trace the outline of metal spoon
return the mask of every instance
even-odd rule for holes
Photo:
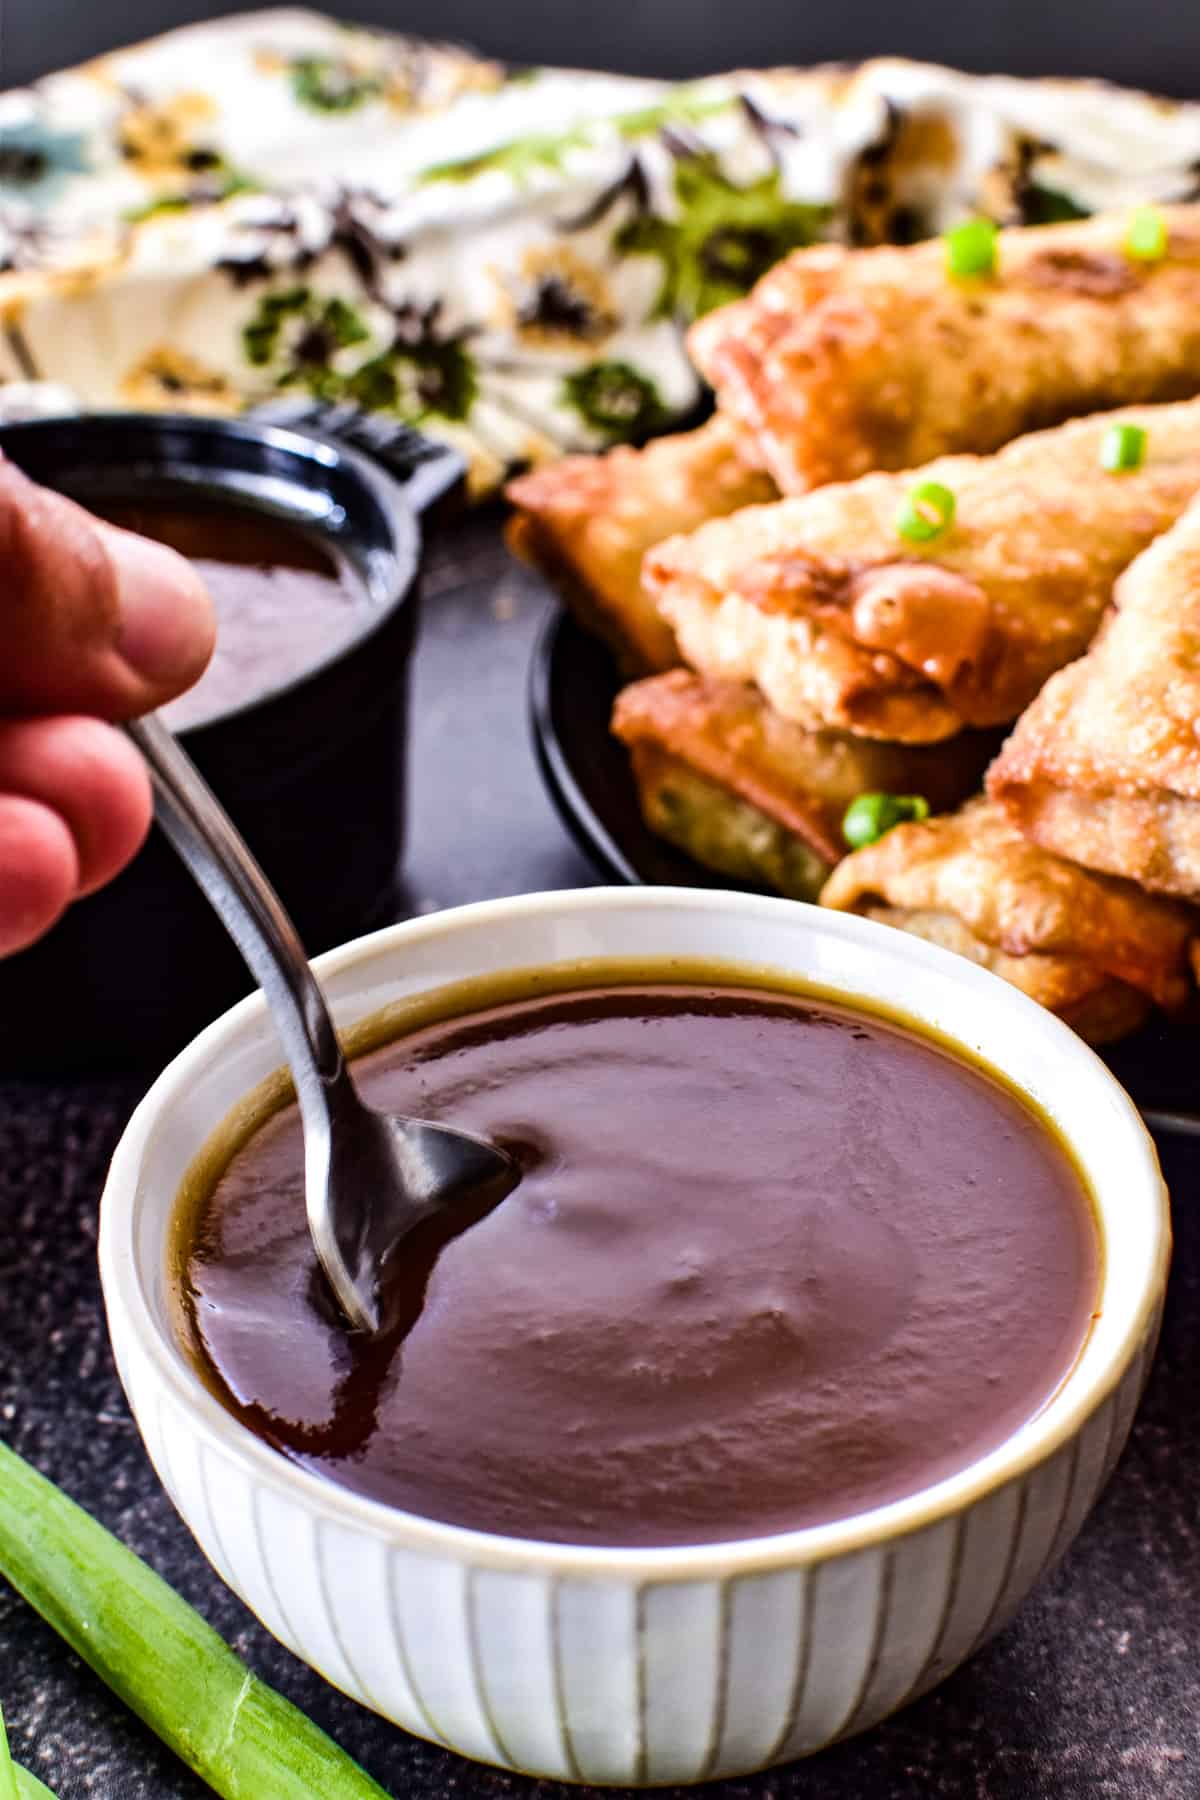
[[[148,763],[153,783],[157,821],[215,909],[265,994],[292,1073],[303,1123],[307,1217],[316,1253],[345,1317],[353,1328],[376,1332],[385,1324],[387,1263],[408,1231],[435,1211],[489,1194],[498,1200],[518,1182],[520,1170],[514,1158],[487,1141],[449,1127],[376,1111],[357,1092],[322,993],[289,916],[231,821],[171,731],[152,714],[125,727]]]

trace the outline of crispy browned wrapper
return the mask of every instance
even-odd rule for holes
[[[991,457],[948,457],[906,474],[875,474],[716,520],[653,548],[642,565],[646,590],[674,627],[685,659],[704,674],[756,682],[777,711],[810,729],[835,728],[893,741],[935,743],[965,727],[1009,723],[1029,704],[1049,676],[1088,647],[1120,573],[1158,534],[1170,527],[1200,488],[1200,400],[1098,416],[1019,439]],[[956,496],[951,527],[928,543],[912,544],[897,531],[897,514],[915,484],[934,481]],[[1145,461],[1139,468],[1112,475],[1101,466],[1101,444],[1115,423],[1139,425],[1148,433]]]
[[[1133,883],[1090,872],[1027,841],[996,804],[978,797],[954,814],[894,828],[874,844],[852,854],[836,868],[821,895],[822,904],[876,918],[952,948],[1004,977],[1066,1020],[1092,1042],[1109,1041],[1138,1025],[1152,1003],[1171,1010],[1183,1006],[1189,995],[1188,953],[1200,916],[1178,902],[1147,894]]]
[[[613,715],[613,732],[631,748],[650,746],[663,751],[799,837],[829,865],[847,853],[840,826],[847,806],[862,792],[873,791],[922,795],[935,812],[955,805],[975,789],[997,741],[992,733],[966,733],[937,748],[884,743],[837,732],[808,732],[773,711],[753,686],[711,679],[680,669],[630,685],[618,696]]]
[[[649,830],[704,867],[736,883],[770,889],[795,900],[815,901],[834,864],[800,835],[661,745],[647,739],[630,745],[630,762],[642,815]]]
[[[1178,523],[1132,563],[1115,588],[1115,607],[1086,656],[1054,676],[1021,718],[988,776],[988,789],[1022,831],[1039,844],[1092,868],[1129,878],[1154,891],[1200,901],[1200,502],[1194,502]]]
[[[508,542],[515,553],[541,570],[584,623],[611,646],[624,672],[633,675],[668,668],[681,661],[672,630],[640,587],[642,555],[661,539],[775,495],[774,483],[742,462],[735,449],[735,434],[728,422],[716,417],[695,431],[659,439],[639,451],[623,446],[599,456],[573,456],[520,477],[508,485],[507,496],[517,510],[508,527]]]
[[[827,244],[795,252],[762,278],[750,296],[699,319],[688,337],[692,356],[717,392],[719,408],[741,425],[748,453],[790,495],[877,469],[905,469],[952,451],[989,452],[1022,433],[1100,408],[1182,398],[1200,392],[1200,204],[1162,208],[1168,228],[1167,253],[1160,260],[1140,261],[1127,254],[1128,212],[1111,213],[1063,225],[1005,229],[998,236],[996,274],[958,278],[949,272],[944,242],[854,250]]]

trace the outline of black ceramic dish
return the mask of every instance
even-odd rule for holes
[[[26,473],[88,505],[131,499],[207,500],[251,509],[322,535],[357,574],[369,602],[354,634],[303,676],[181,733],[181,739],[233,817],[289,908],[311,953],[356,935],[394,917],[403,828],[408,657],[413,639],[421,542],[419,512],[454,486],[462,475],[458,457],[403,434],[386,445],[391,471],[341,440],[274,423],[149,415],[96,415],[25,423],[0,430],[2,449]],[[158,832],[111,887],[74,906],[40,944],[0,964],[0,1069],[12,1073],[145,1066],[164,1060],[251,986],[246,970],[206,902]]]
[[[560,816],[578,845],[606,876],[621,883],[718,887],[739,886],[705,869],[649,832],[641,818],[627,754],[607,728],[613,701],[622,683],[608,652],[566,613],[552,613],[533,655],[530,692],[531,725],[540,769]],[[1197,1027],[1173,1026],[1159,1019],[1102,1054],[1134,1098],[1148,1123],[1160,1131],[1200,1135],[1200,1076],[1197,1072]]]

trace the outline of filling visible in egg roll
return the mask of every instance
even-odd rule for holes
[[[1200,902],[1200,502],[1194,502],[1175,527],[1144,551],[1116,584],[1114,606],[1087,655],[1055,675],[1024,713],[988,776],[988,790],[1023,832],[1039,844],[1092,868],[1127,877],[1150,889]]]
[[[776,491],[768,477],[747,467],[735,452],[733,428],[718,416],[693,432],[662,438],[639,450],[621,446],[601,456],[573,456],[513,480],[506,492],[517,510],[508,527],[509,545],[521,558],[539,567],[585,624],[608,642],[625,673],[640,674],[673,666],[680,660],[672,631],[640,588],[640,570],[644,552],[663,538],[750,504],[771,499]]]
[[[690,352],[718,395],[718,404],[745,433],[747,452],[791,495],[873,470],[911,467],[951,451],[991,451],[1023,432],[1101,408],[1182,398],[1200,391],[1200,204],[1157,209],[1152,222],[1120,211],[1062,225],[1006,229],[996,236],[989,261],[987,227],[960,261],[980,272],[955,274],[953,241],[855,250],[823,245],[795,252],[763,277],[751,294],[700,319],[688,335]]]
[[[643,812],[649,827],[704,864],[737,879],[770,886],[794,898],[814,899],[829,871],[846,850],[841,827],[846,808],[860,793],[881,792],[920,795],[934,811],[953,806],[975,789],[996,741],[991,734],[969,732],[936,749],[883,743],[836,732],[809,732],[773,712],[755,688],[675,671],[631,685],[618,696],[612,729],[629,746]]]
[[[706,674],[756,683],[779,712],[810,729],[835,728],[895,741],[934,742],[972,726],[1009,723],[1027,706],[1051,674],[1087,649],[1121,570],[1180,514],[1200,487],[1200,400],[1085,419],[1018,440],[990,458],[948,457],[906,474],[875,474],[717,520],[650,550],[642,566],[646,590],[675,629],[685,659]],[[1123,459],[1136,464],[1111,473],[1106,464]]]
[[[1200,921],[1188,906],[1145,893],[1133,883],[1090,872],[1027,841],[994,803],[977,797],[955,814],[894,828],[875,843],[850,855],[835,869],[821,896],[822,904],[887,922],[965,955],[1002,976],[1066,1020],[1091,1042],[1109,1042],[1138,1026],[1153,1003],[1172,1010],[1183,1004],[1189,992],[1188,945]]]

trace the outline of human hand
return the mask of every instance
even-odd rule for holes
[[[96,520],[76,504],[27,480],[0,452],[0,956],[19,950],[43,934],[73,900],[93,891],[117,873],[139,848],[151,821],[151,795],[145,767],[131,744],[109,722],[141,714],[166,702],[197,680],[211,654],[216,629],[207,592],[190,564],[172,550]]]

